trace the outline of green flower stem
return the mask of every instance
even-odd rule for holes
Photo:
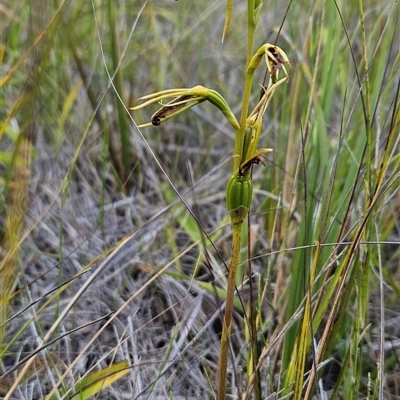
[[[226,396],[226,380],[230,338],[232,321],[233,306],[236,278],[236,274],[238,266],[241,246],[241,238],[242,226],[244,219],[229,210],[231,218],[232,230],[232,251],[228,277],[225,312],[222,330],[221,344],[218,374],[218,385],[217,400],[225,400]],[[254,70],[248,68],[253,56],[255,21],[254,16],[255,0],[248,0],[248,23],[247,46],[246,74],[240,121],[240,126],[235,133],[234,161],[233,170],[234,176],[236,177],[241,165],[243,156],[243,150],[245,142],[247,120]],[[241,208],[248,208],[242,206]]]
[[[221,346],[219,362],[218,383],[218,391],[217,400],[223,400],[226,398],[226,381],[228,357],[232,320],[233,304],[235,288],[236,276],[239,260],[241,245],[241,235],[244,218],[235,218],[230,209],[232,229],[232,247],[231,260],[229,269],[225,312],[222,331]],[[247,119],[252,85],[255,69],[249,67],[253,54],[255,22],[254,16],[255,0],[248,0],[248,25],[247,48],[246,74],[240,122],[240,128],[235,131],[234,164],[233,169],[235,178],[243,160],[243,154],[244,146],[249,147],[249,133],[246,141],[246,135]],[[230,199],[226,198],[229,204]],[[230,208],[228,203],[228,210]]]
[[[218,385],[218,391],[217,400],[225,400],[226,396],[226,379],[230,337],[232,321],[233,306],[235,289],[236,272],[239,261],[239,257],[241,245],[241,231],[243,222],[232,224],[233,231],[232,234],[232,254],[229,269],[225,311],[222,330],[221,344],[219,362]]]
[[[255,23],[254,16],[255,0],[248,0],[248,23],[247,46],[246,75],[244,92],[243,97],[240,121],[240,128],[236,130],[235,135],[234,162],[233,171],[238,171],[241,163],[243,149],[243,145],[245,136],[246,122],[248,114],[251,90],[253,81],[254,71],[248,71],[248,67],[253,56],[254,39]]]
[[[255,25],[254,13],[255,5],[255,0],[248,0],[248,25],[247,46],[247,59],[246,66],[248,66],[253,54],[254,37]]]

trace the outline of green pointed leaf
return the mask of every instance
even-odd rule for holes
[[[124,376],[129,373],[129,366],[128,361],[124,360],[124,361],[114,364],[108,367],[101,370],[95,372],[79,380],[76,384],[74,388],[74,392],[70,397],[69,395],[69,400],[85,400],[95,395],[99,392]]]

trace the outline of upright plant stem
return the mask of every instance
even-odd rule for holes
[[[241,235],[243,220],[239,223],[232,223],[232,250],[228,278],[224,319],[222,329],[221,346],[219,362],[218,379],[218,387],[217,400],[225,400],[226,396],[226,379],[232,319],[234,294],[235,289],[236,275],[239,259],[241,244]],[[243,149],[250,98],[252,83],[254,74],[248,72],[248,67],[253,56],[254,36],[255,25],[254,20],[254,14],[255,0],[248,0],[248,21],[247,50],[245,79],[245,83],[240,122],[240,127],[235,133],[234,163],[233,170],[235,175],[239,170],[243,155]]]
[[[231,329],[234,297],[236,273],[239,260],[239,256],[241,244],[241,233],[242,223],[233,225],[232,242],[232,254],[229,269],[225,311],[222,331],[221,344],[221,348],[219,362],[218,391],[218,400],[224,400],[226,395],[226,382],[227,368],[229,344]]]
[[[239,170],[242,155],[245,132],[249,106],[251,90],[253,78],[253,74],[248,74],[248,66],[253,55],[254,39],[254,32],[255,28],[254,21],[254,0],[248,0],[248,24],[247,47],[246,66],[245,83],[240,121],[240,129],[236,131],[235,136],[234,163],[234,171]]]

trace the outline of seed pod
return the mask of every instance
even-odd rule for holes
[[[233,175],[229,180],[227,185],[226,196],[227,207],[230,215],[231,221],[233,225],[242,223],[246,217],[249,211],[252,199],[253,189],[252,180],[247,177],[242,177]]]

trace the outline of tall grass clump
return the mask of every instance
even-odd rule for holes
[[[400,228],[399,93],[399,3],[358,0],[353,2],[317,1],[311,5],[276,1],[218,2],[152,1],[115,2],[108,0],[61,2],[2,3],[0,165],[0,397],[6,399],[180,399],[187,398],[238,399],[390,399],[399,397]]]

